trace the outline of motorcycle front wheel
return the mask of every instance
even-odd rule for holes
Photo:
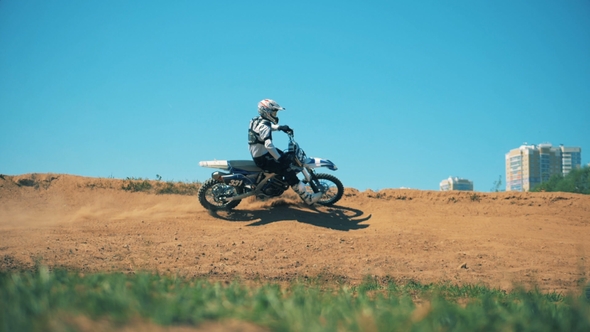
[[[226,201],[226,199],[237,195],[241,193],[241,191],[234,187],[219,182],[214,179],[208,179],[200,188],[198,192],[199,203],[205,208],[212,211],[221,210],[229,210],[236,207],[242,200]]]
[[[344,188],[340,180],[333,175],[329,174],[320,173],[315,175],[316,181],[316,185],[320,191],[324,191],[323,195],[317,203],[321,205],[327,206],[331,206],[341,199],[344,193]]]

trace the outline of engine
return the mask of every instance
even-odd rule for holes
[[[274,178],[270,179],[267,183],[261,190],[265,195],[272,197],[278,196],[282,194],[288,187],[288,185],[284,182],[278,179]]]

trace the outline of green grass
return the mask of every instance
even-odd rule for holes
[[[122,185],[122,189],[127,191],[136,192],[150,191],[153,188],[150,180],[138,178],[133,178],[127,177],[124,184]]]
[[[111,274],[101,273],[85,275],[64,270],[51,270],[41,267],[32,271],[0,273],[0,331],[76,331],[80,328],[75,317],[85,317],[96,322],[107,320],[114,327],[132,325],[139,320],[165,326],[174,325],[195,326],[207,321],[222,321],[228,319],[247,322],[276,331],[527,331],[590,331],[590,305],[585,293],[564,296],[524,290],[509,293],[480,286],[459,286],[447,284],[422,284],[415,282],[399,284],[392,280],[380,280],[367,278],[357,286],[300,281],[282,285],[270,283],[261,284],[235,281],[230,283],[212,282],[202,279],[190,279],[146,273],[132,274]]]
[[[157,180],[151,180],[139,178],[134,178],[128,177],[125,179],[121,189],[132,192],[143,192],[157,194],[197,195],[201,182],[194,182],[190,183],[186,182],[178,182],[170,181],[162,182],[161,177],[157,174]]]

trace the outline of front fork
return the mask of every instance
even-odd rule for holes
[[[302,170],[302,174],[303,174],[305,178],[304,183],[308,183],[311,187],[314,193],[316,193],[321,191],[324,189],[318,187],[319,182],[313,170],[308,170],[307,168],[303,168]]]

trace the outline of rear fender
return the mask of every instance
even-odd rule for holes
[[[229,168],[228,162],[225,160],[215,160],[211,161],[200,161],[199,164],[202,167],[215,168],[219,169],[228,170]]]

